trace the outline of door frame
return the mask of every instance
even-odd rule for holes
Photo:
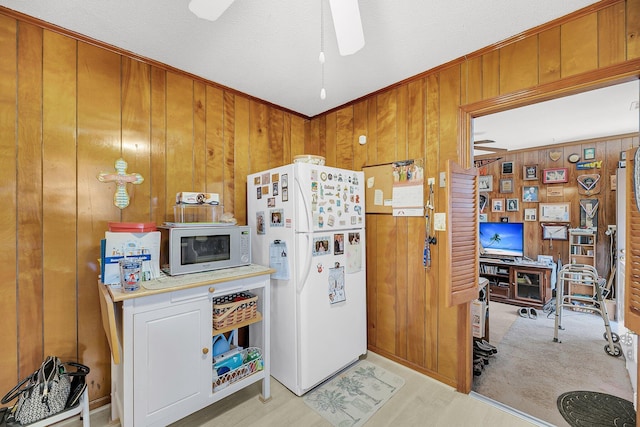
[[[640,58],[619,64],[584,73],[519,91],[460,106],[458,110],[458,162],[464,169],[473,167],[472,119],[541,102],[640,79]],[[459,358],[459,363],[465,366],[458,366],[458,372],[465,374],[458,376],[457,390],[467,394],[471,392],[473,377],[472,365],[466,362],[472,359],[472,342],[471,329],[466,327],[467,333],[464,348],[466,348],[466,357]],[[468,304],[461,304],[468,308]]]

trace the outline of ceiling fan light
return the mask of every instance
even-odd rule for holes
[[[365,43],[358,3],[358,0],[330,0],[330,7],[340,55],[345,56],[355,53],[364,47]]]
[[[211,21],[217,20],[235,0],[191,0],[188,7],[190,11],[200,18]]]

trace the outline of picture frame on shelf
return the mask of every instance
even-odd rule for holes
[[[508,198],[506,202],[506,210],[509,212],[517,212],[519,209],[519,199],[515,198]]]
[[[570,203],[566,202],[567,203],[540,203],[539,208],[540,211],[539,214],[540,221],[545,222],[570,222],[571,217],[570,214]]]
[[[523,167],[523,180],[538,180],[538,165],[526,165],[524,166]]]
[[[524,221],[537,221],[537,209],[533,208],[528,208],[524,209]]]
[[[510,179],[500,179],[500,193],[513,193],[513,179],[508,178]]]
[[[554,260],[553,256],[549,255],[538,255],[537,260],[538,264],[539,263],[545,264],[549,266],[553,266],[554,264]]]
[[[568,168],[551,168],[549,169],[544,169],[543,174],[543,183],[564,183],[568,182]]]
[[[503,175],[512,175],[513,173],[513,162],[502,162],[501,167],[502,176]]]
[[[505,199],[493,199],[492,202],[492,212],[504,212],[504,203]]]
[[[585,148],[583,152],[583,160],[591,160],[595,159],[595,148],[591,147],[593,148]]]
[[[539,198],[539,187],[537,186],[523,186],[522,198],[523,202],[538,202]]]
[[[491,175],[480,175],[482,176],[478,176],[478,187],[480,192],[489,192],[493,191],[493,176]]]

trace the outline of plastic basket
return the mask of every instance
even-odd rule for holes
[[[249,347],[241,351],[244,363],[242,365],[235,369],[218,376],[215,368],[213,368],[213,392],[218,391],[226,387],[231,384],[251,375],[263,369],[263,359],[260,348],[255,347]]]
[[[257,315],[257,301],[258,297],[248,292],[240,292],[218,297],[213,299],[213,325],[215,329],[220,329],[255,318]]]

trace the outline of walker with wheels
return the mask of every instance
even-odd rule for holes
[[[556,288],[556,304],[555,315],[554,342],[561,342],[558,338],[558,330],[564,328],[561,326],[562,310],[564,307],[590,311],[599,314],[603,319],[605,328],[604,339],[608,342],[605,346],[604,349],[607,354],[614,357],[619,357],[622,353],[622,349],[619,343],[619,336],[611,330],[607,309],[604,299],[603,288],[607,282],[605,278],[599,278],[597,271],[593,266],[581,264],[567,264],[560,269],[558,273],[558,285]],[[595,294],[593,297],[580,295],[564,295],[565,285],[574,284],[592,285],[595,289]]]

